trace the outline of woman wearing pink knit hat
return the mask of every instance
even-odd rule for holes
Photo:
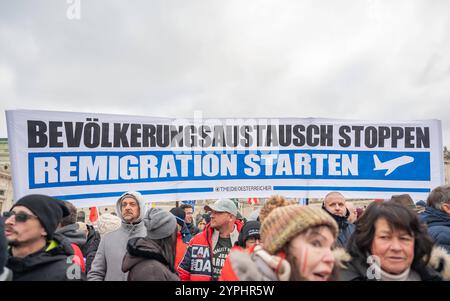
[[[338,257],[347,256],[345,251],[333,251],[338,231],[338,227],[335,221],[326,212],[319,208],[313,208],[308,206],[290,205],[274,209],[264,220],[261,227],[262,246],[256,246],[251,254],[237,251],[230,253],[230,263],[222,273],[227,275],[222,280],[263,281],[294,281],[298,280],[315,281],[323,281],[332,280],[335,274],[336,266],[339,262]]]

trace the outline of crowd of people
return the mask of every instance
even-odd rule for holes
[[[206,214],[198,214],[194,219],[194,207],[185,204],[167,211],[160,208],[145,210],[144,199],[139,192],[127,191],[116,201],[116,213],[101,214],[95,226],[86,224],[73,204],[42,195],[28,195],[18,200],[9,211],[4,212],[0,222],[0,281],[27,281],[154,281],[363,281],[450,281],[450,186],[439,186],[430,193],[425,203],[415,203],[409,195],[395,195],[383,202],[373,202],[363,211],[354,207],[340,192],[330,192],[325,196],[321,207],[294,204],[282,196],[274,196],[267,200],[262,208],[247,219],[241,215],[235,203],[229,199],[220,199],[205,207]]]

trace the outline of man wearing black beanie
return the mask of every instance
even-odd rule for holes
[[[67,216],[69,212],[64,202],[45,195],[28,195],[18,200],[13,206],[10,211],[4,213],[5,221],[5,235],[10,247],[8,254],[9,256],[6,266],[13,272],[13,281],[53,281],[76,280],[83,280],[85,276],[78,265],[73,263],[73,250],[69,241],[62,236],[54,232],[63,217]]]

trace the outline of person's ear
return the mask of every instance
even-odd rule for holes
[[[42,228],[41,235],[43,237],[47,237],[48,235],[48,233],[44,230],[46,229]]]
[[[450,204],[444,203],[442,206],[442,210],[448,214],[450,215]]]

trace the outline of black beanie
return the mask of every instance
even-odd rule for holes
[[[185,218],[185,213],[184,209],[183,209],[179,207],[175,207],[170,210],[170,214],[171,212],[176,218],[177,224],[183,227]]]
[[[4,231],[4,223],[3,218],[0,217],[0,275],[3,273],[4,267],[6,263],[7,257],[7,245],[5,236]]]
[[[64,202],[45,195],[27,195],[16,202],[11,209],[18,206],[22,206],[27,208],[37,216],[41,224],[47,233],[47,239],[52,239],[54,233],[56,229],[62,218],[68,216],[70,213]]]
[[[238,245],[245,248],[245,243],[248,238],[253,237],[260,239],[260,229],[261,225],[260,222],[256,221],[249,221],[245,223],[245,224],[242,228],[238,238]]]

